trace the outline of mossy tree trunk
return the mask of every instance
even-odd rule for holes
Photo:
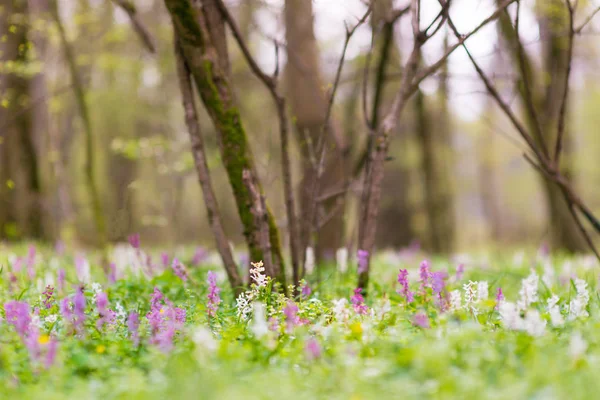
[[[258,261],[264,259],[264,252],[259,239],[257,221],[252,211],[254,205],[253,196],[244,181],[244,175],[261,194],[262,188],[255,168],[251,151],[239,111],[235,104],[229,71],[224,22],[214,1],[204,0],[197,9],[189,0],[164,0],[172,19],[175,31],[179,40],[183,56],[193,78],[203,103],[219,135],[219,144],[222,161],[225,167],[236,202],[252,261]],[[272,265],[276,268],[271,272],[281,283],[285,284],[285,271],[278,230],[272,213],[267,208],[267,219],[272,256]]]

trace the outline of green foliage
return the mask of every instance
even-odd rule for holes
[[[447,293],[458,290],[465,301],[463,285],[471,281],[488,282],[490,294],[465,308],[441,308],[431,287],[420,288],[418,259],[383,255],[376,260],[373,282],[365,313],[356,311],[363,301],[354,297],[348,302],[355,280],[354,265],[347,273],[336,273],[319,283],[301,283],[312,287],[312,294],[289,297],[273,289],[271,280],[262,276],[259,264],[252,267],[253,284],[243,296],[249,308],[245,315],[243,300],[234,301],[232,292],[223,286],[222,300],[214,317],[207,314],[207,296],[211,288],[204,282],[209,264],[187,270],[189,279],[184,282],[170,270],[158,271],[146,278],[133,267],[147,256],[140,250],[133,259],[115,255],[120,279],[111,285],[97,263],[91,258],[91,284],[85,284],[86,315],[84,332],[75,336],[59,310],[59,302],[80,284],[70,256],[60,256],[45,249],[37,250],[32,269],[27,267],[26,247],[0,249],[0,305],[10,300],[26,301],[40,313],[32,318],[40,325],[42,346],[51,336],[60,340],[56,362],[47,369],[35,362],[2,308],[0,328],[0,397],[5,398],[101,398],[105,399],[222,398],[374,399],[379,398],[591,398],[599,390],[596,375],[600,342],[595,333],[599,327],[600,303],[593,260],[564,257],[526,259],[522,253],[511,258],[501,254],[486,258],[491,267],[474,267],[486,263],[485,258],[471,258],[466,261],[465,277],[457,279],[453,266],[447,270]],[[177,330],[172,351],[162,352],[152,341],[152,330],[145,316],[151,309],[150,298],[155,287],[175,306],[186,310],[186,323]],[[540,277],[536,300],[522,310],[520,318],[540,312],[543,332],[534,333],[536,326],[512,329],[496,310],[495,289],[502,287],[508,303],[523,299],[526,278],[531,281],[533,267]],[[56,290],[50,307],[44,307],[43,281],[55,276],[58,269],[67,270],[65,291]],[[102,291],[107,293],[111,309],[117,312],[115,322],[98,327],[99,312],[94,298]],[[408,268],[410,289],[415,295],[415,301],[408,304],[395,280],[398,269]],[[140,313],[140,346],[133,345],[124,314],[134,311]],[[566,321],[557,325],[549,315],[546,301],[553,293],[561,297],[560,313]],[[573,300],[582,298],[582,283],[574,277],[586,278],[589,301],[578,316],[573,317]],[[421,328],[415,321],[416,313],[426,314],[430,328]],[[433,271],[446,270],[447,260],[439,259],[430,264]],[[292,301],[297,308],[297,320],[288,309]],[[263,318],[257,312],[256,303],[265,304]],[[269,324],[272,328],[262,332],[260,322]],[[315,339],[319,351],[308,350]],[[23,268],[15,267],[20,256]],[[178,255],[188,260],[187,252]]]

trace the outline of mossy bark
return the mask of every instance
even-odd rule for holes
[[[243,226],[243,233],[247,242],[251,260],[258,261],[263,259],[263,252],[255,234],[257,228],[255,219],[252,211],[253,197],[244,183],[243,174],[245,170],[249,171],[252,183],[262,194],[262,188],[255,168],[251,151],[239,111],[235,104],[230,78],[227,70],[226,47],[224,52],[223,48],[225,41],[224,28],[219,25],[215,15],[216,7],[213,1],[202,1],[202,10],[194,8],[189,0],[164,0],[172,18],[174,27],[178,36],[183,54],[204,105],[218,133],[222,161],[225,167],[236,202],[239,216]],[[273,257],[273,265],[280,265],[280,272],[276,274],[281,282],[285,283],[285,271],[278,231],[272,212],[268,210],[269,235]]]

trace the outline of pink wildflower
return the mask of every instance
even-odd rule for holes
[[[357,314],[363,314],[363,315],[368,313],[368,308],[366,304],[364,304],[364,298],[361,293],[363,289],[359,288],[354,289],[354,294],[351,298],[351,301],[354,309]]]
[[[207,310],[209,317],[215,317],[218,307],[221,302],[220,293],[221,289],[217,285],[216,275],[213,271],[209,271],[207,275],[207,281],[209,285],[209,292],[207,296],[208,298]]]

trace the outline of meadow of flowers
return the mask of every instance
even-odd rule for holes
[[[595,259],[587,257],[552,257],[542,252],[487,255],[427,260],[421,255],[384,253],[377,257],[369,292],[355,287],[357,263],[348,261],[347,250],[339,250],[333,263],[310,272],[299,287],[280,288],[264,275],[261,261],[241,262],[250,285],[235,297],[214,257],[205,252],[178,250],[176,254],[145,252],[135,236],[130,245],[117,247],[110,255],[76,253],[59,246],[53,249],[32,245],[0,248],[0,398],[53,399],[198,399],[289,399],[452,398],[479,399],[556,399],[594,398],[600,389],[596,373],[600,365],[600,297],[597,290],[599,269]]]

